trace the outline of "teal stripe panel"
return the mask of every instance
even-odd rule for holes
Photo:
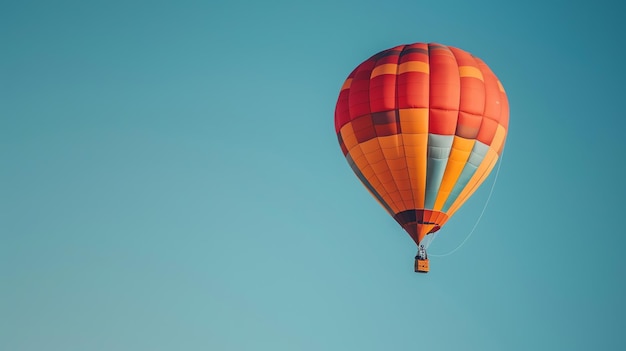
[[[376,197],[381,204],[387,211],[392,217],[396,214],[393,211],[380,195],[369,182],[359,169],[349,154],[347,154],[346,157],[348,163],[354,172],[361,181],[366,188],[370,191],[372,195]]]
[[[427,172],[425,198],[425,209],[433,209],[437,194],[440,187],[449,157],[454,137],[453,135],[445,135],[429,134],[428,139],[428,151]]]
[[[443,212],[447,212],[463,190],[467,185],[479,166],[482,162],[487,154],[490,147],[476,140],[467,162],[442,209]]]

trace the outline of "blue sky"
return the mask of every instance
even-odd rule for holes
[[[0,6],[0,252],[0,349],[5,350],[372,350],[426,349],[439,350],[618,349],[626,322],[623,210],[626,147],[623,114],[623,8],[615,2],[391,1],[241,1],[202,1],[12,2]],[[359,183],[344,159],[334,135],[333,109],[343,80],[356,65],[377,51],[411,42],[437,42],[462,48],[482,58],[499,77],[508,93],[511,109],[510,131],[495,190],[474,235],[453,255],[432,259],[428,276],[413,273],[414,244]],[[445,254],[462,242],[481,215],[494,174],[448,223],[430,249],[431,254]]]

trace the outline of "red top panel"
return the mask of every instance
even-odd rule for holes
[[[445,135],[456,135],[471,139],[475,138],[486,144],[490,144],[499,124],[508,129],[508,103],[505,92],[497,78],[484,62],[463,50],[434,43],[416,43],[400,46],[377,53],[360,64],[348,77],[339,94],[335,112],[335,126],[337,134],[342,126],[359,118],[385,112],[409,108],[429,108],[429,133]]]

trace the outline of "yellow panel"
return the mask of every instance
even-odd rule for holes
[[[346,80],[341,88],[341,91],[347,89],[349,89],[351,85],[353,79],[351,78],[350,78],[346,79]]]
[[[448,162],[442,180],[434,206],[434,210],[441,211],[449,195],[457,181],[470,155],[472,149],[475,143],[475,140],[463,138],[455,135],[454,138]]]
[[[400,122],[402,134],[417,134],[428,133],[428,108],[411,108],[409,109],[400,109],[399,112]]]
[[[485,158],[478,168],[473,176],[470,180],[467,185],[462,191],[457,199],[451,206],[447,214],[451,217],[469,197],[475,192],[488,176],[498,160],[498,156],[494,149],[490,148],[487,152]]]
[[[421,61],[409,61],[399,65],[399,67],[397,71],[397,74],[401,74],[409,72],[420,72],[428,74],[429,72],[429,64],[425,62]]]
[[[373,69],[371,73],[370,78],[371,79],[380,75],[387,74],[391,74],[396,75],[398,66],[397,64],[393,64],[389,63],[390,64],[383,64],[378,66]]]
[[[484,82],[484,79],[482,73],[478,68],[471,66],[459,66],[459,71],[460,77],[469,77],[476,78]]]
[[[475,144],[475,139],[468,139],[458,136],[454,136],[451,152],[449,158],[453,160],[462,162],[466,162]]]

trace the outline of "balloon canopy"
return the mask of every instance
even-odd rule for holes
[[[341,148],[351,168],[370,193],[406,231],[418,245],[427,234],[436,232],[478,188],[494,167],[504,147],[509,122],[509,109],[507,97],[500,81],[482,60],[460,49],[433,43],[416,43],[395,47],[378,53],[366,60],[352,71],[341,88],[335,110],[335,128]]]

